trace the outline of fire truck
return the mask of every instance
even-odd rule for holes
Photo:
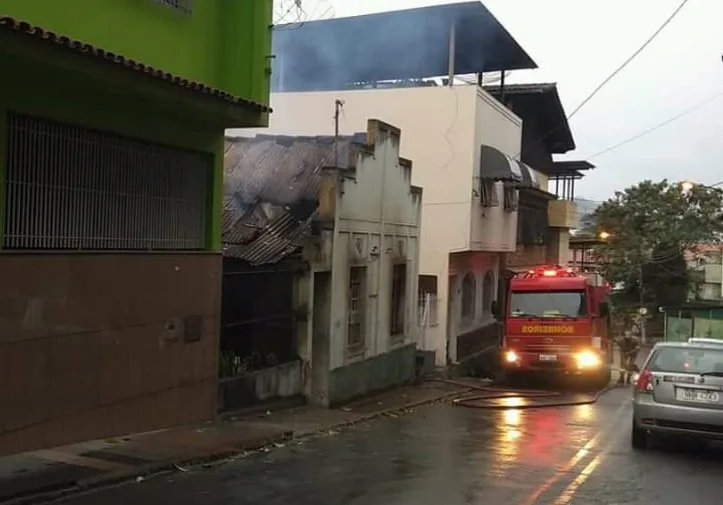
[[[504,335],[502,343],[502,366],[508,379],[532,372],[545,372],[579,376],[591,380],[597,385],[604,386],[610,381],[613,356],[609,295],[610,287],[599,274],[578,271],[558,266],[543,266],[516,274],[510,281],[504,316]]]

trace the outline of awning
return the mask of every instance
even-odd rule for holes
[[[482,145],[480,159],[480,175],[482,179],[489,179],[511,183],[517,187],[540,189],[540,184],[535,173],[529,166],[522,162],[514,159],[497,149],[487,145]]]

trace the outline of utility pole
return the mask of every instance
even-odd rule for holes
[[[647,311],[644,305],[644,286],[643,267],[642,256],[638,264],[638,272],[639,294],[639,309],[638,313],[639,317],[640,333],[641,340],[644,345],[646,342],[646,330],[645,319]]]
[[[344,104],[344,101],[337,99],[335,101],[334,126],[334,166],[337,171],[339,167],[338,137],[339,137],[340,114]]]

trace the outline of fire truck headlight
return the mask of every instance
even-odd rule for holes
[[[511,351],[506,351],[504,358],[507,363],[514,363],[519,361],[519,357],[516,352],[509,350]]]
[[[586,369],[599,367],[602,363],[601,359],[599,355],[591,351],[583,351],[575,355],[575,360],[579,368],[584,368]]]

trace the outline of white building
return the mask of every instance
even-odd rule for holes
[[[363,128],[368,117],[379,117],[400,127],[405,134],[400,153],[415,161],[412,184],[424,187],[419,282],[425,325],[419,346],[434,352],[437,365],[456,363],[497,347],[500,328],[490,310],[505,282],[500,280],[506,254],[518,251],[518,221],[519,187],[547,194],[547,177],[521,161],[524,133],[531,136],[535,127],[522,131],[522,119],[505,106],[504,91],[499,101],[481,86],[490,72],[500,73],[498,90],[504,90],[507,71],[538,68],[534,61],[480,1],[473,1],[306,23],[302,26],[276,27],[274,36],[271,103],[274,110],[267,133],[301,135],[335,132],[334,105],[338,99],[345,103],[337,125],[345,135]],[[555,195],[534,193],[533,198],[543,214],[549,209],[549,227],[560,230],[548,248],[556,257],[565,252],[571,202],[549,202]],[[548,112],[545,108],[539,130],[547,129]],[[457,75],[476,82],[460,85]],[[439,76],[448,76],[440,81],[454,86],[437,86]],[[553,146],[548,154],[561,152],[562,146]],[[529,139],[529,145],[539,144],[538,139]]]
[[[294,281],[295,324],[288,340],[296,342],[300,380],[290,380],[288,373],[297,369],[286,365],[271,373],[267,382],[296,384],[311,404],[326,406],[413,380],[415,369],[415,352],[417,345],[417,289],[422,190],[412,185],[412,162],[399,157],[400,130],[378,120],[364,120],[343,136],[260,136],[231,140],[227,147],[225,237],[228,242],[227,255],[268,269],[300,250],[304,265]],[[277,391],[276,397],[294,393]],[[274,289],[259,284],[255,289]]]
[[[492,325],[491,303],[496,299],[500,254],[515,251],[517,235],[517,191],[499,181],[508,175],[501,173],[486,173],[485,166],[495,166],[492,152],[505,160],[509,176],[513,178],[520,167],[509,159],[519,156],[521,149],[521,120],[480,87],[471,85],[449,87],[439,86],[272,94],[271,103],[275,111],[265,132],[277,134],[302,135],[333,132],[334,125],[331,119],[336,99],[344,103],[339,125],[341,133],[350,134],[363,127],[367,117],[382,117],[401,128],[404,133],[401,149],[403,155],[416,161],[411,183],[424,188],[425,198],[423,209],[420,255],[420,272],[423,286],[436,286],[436,306],[431,309],[431,324],[422,339],[421,346],[435,351],[437,365],[458,361],[458,339]],[[496,345],[496,338],[491,333],[480,336],[490,345]],[[536,172],[533,176],[545,188],[546,177]],[[483,160],[483,150],[490,155],[488,165]]]
[[[692,289],[689,297],[691,300],[720,303],[723,299],[723,245],[708,243],[701,243],[695,245],[685,252],[685,258],[689,269],[690,269]]]

